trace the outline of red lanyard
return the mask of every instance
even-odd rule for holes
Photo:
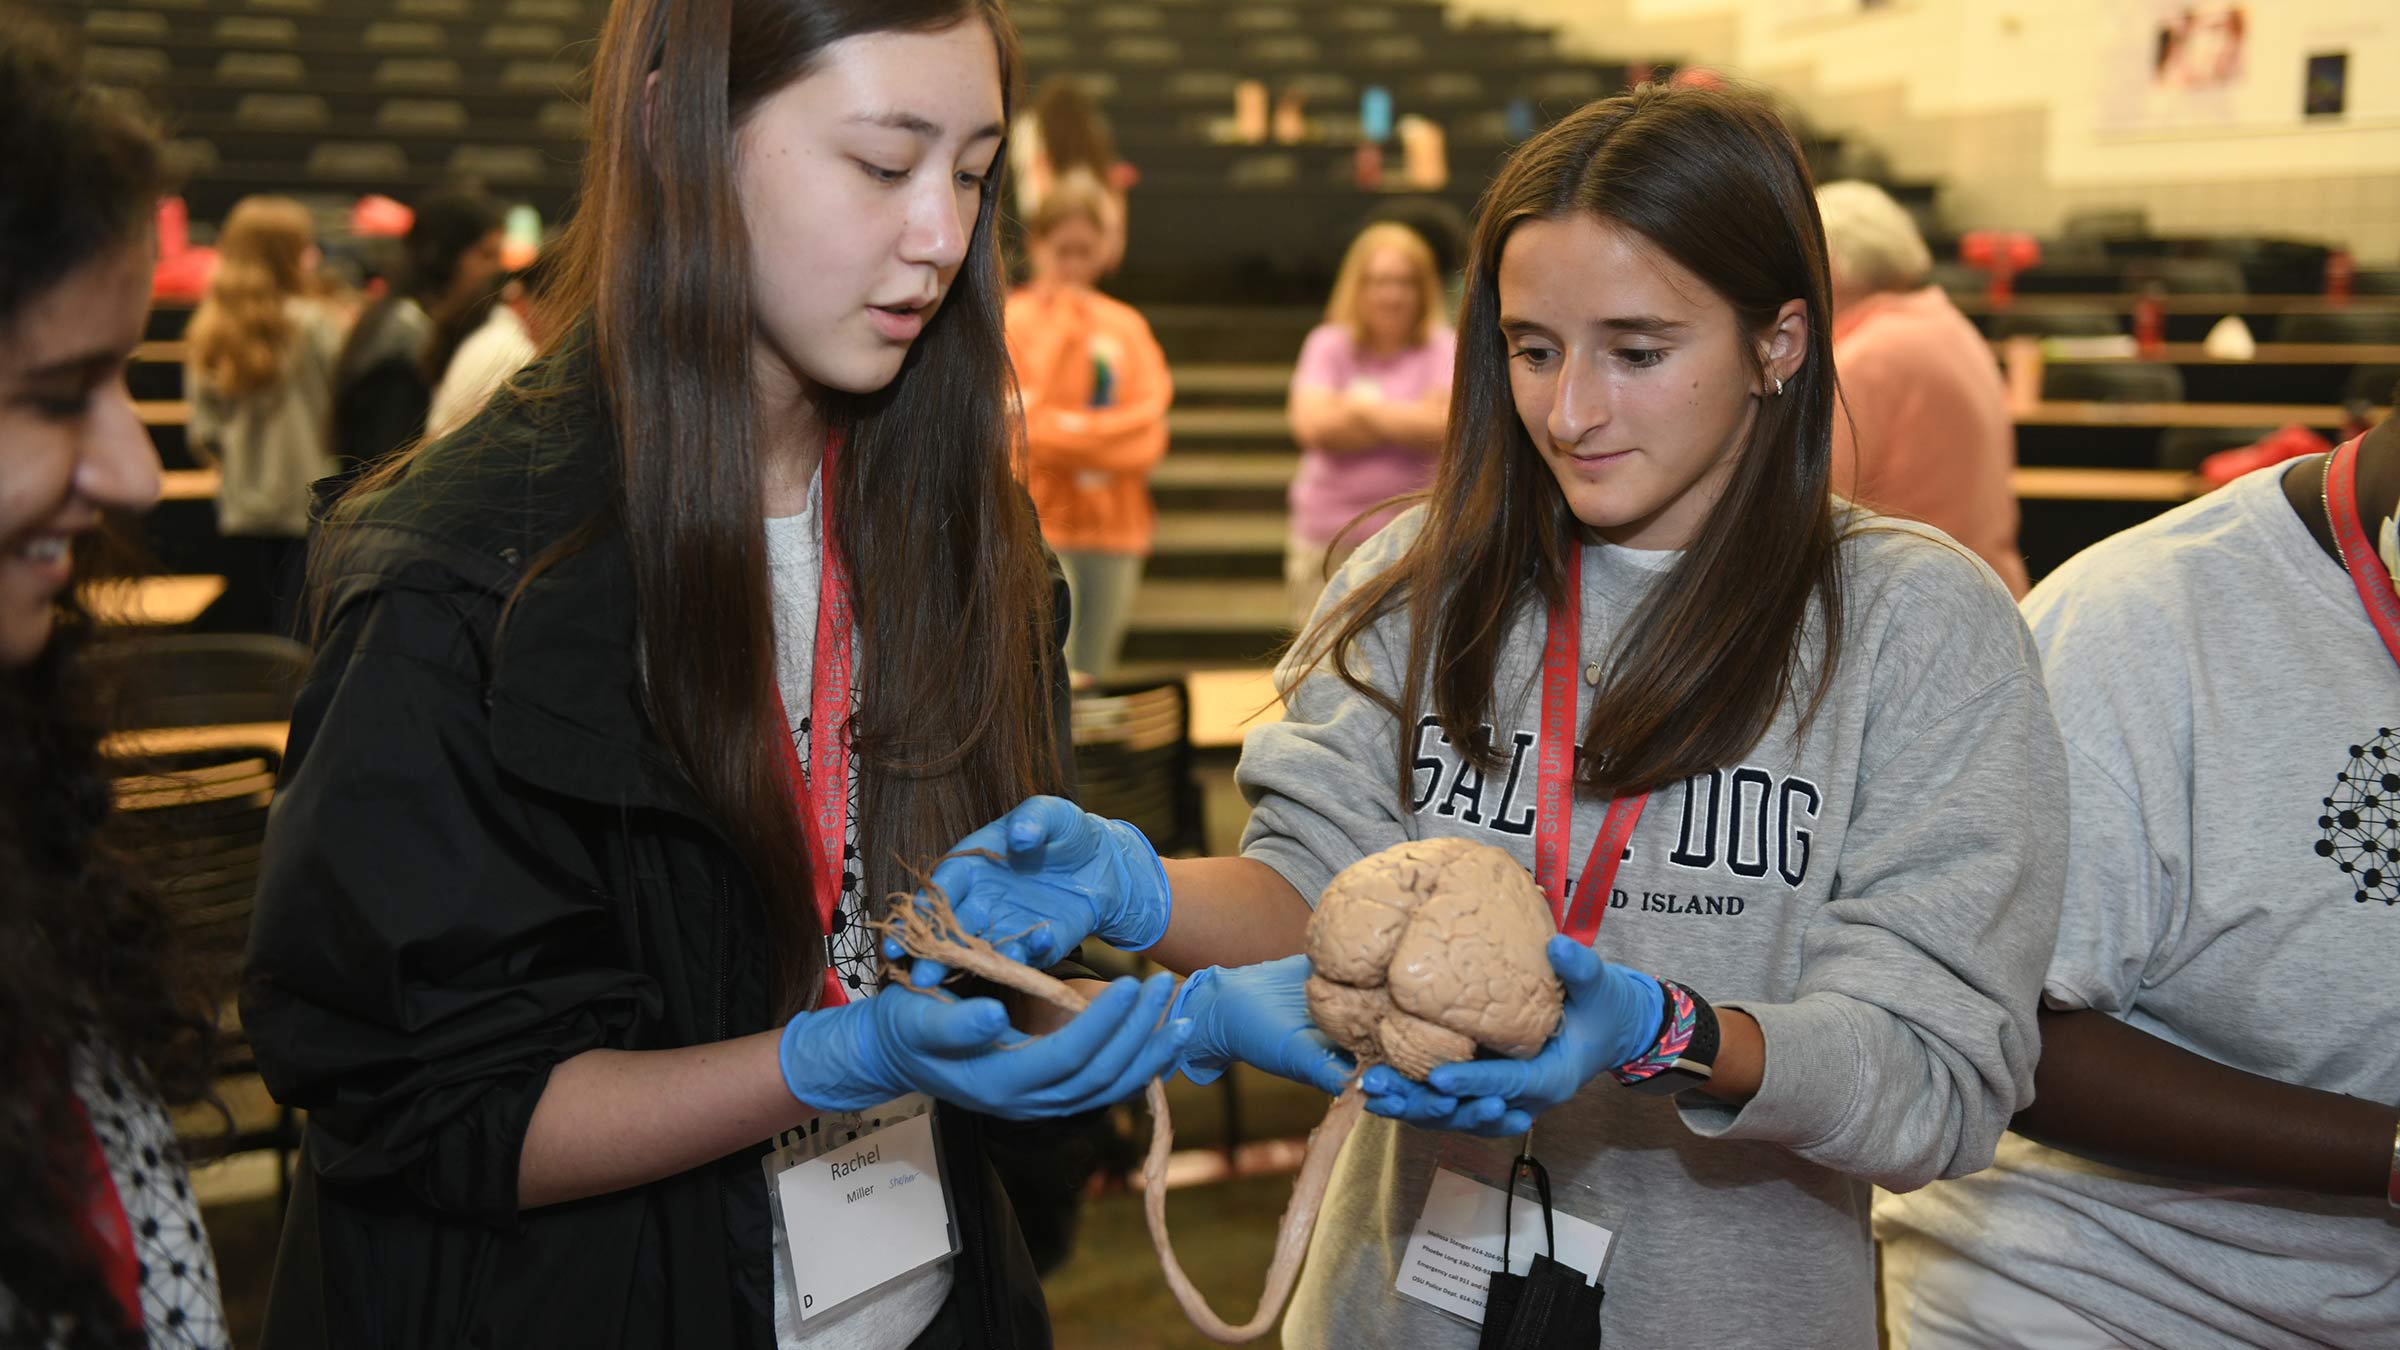
[[[853,615],[831,523],[834,488],[832,473],[838,442],[829,440],[822,457],[819,488],[821,549],[818,603],[813,658],[809,763],[802,766],[790,733],[790,716],[776,685],[777,737],[785,782],[801,817],[810,857],[813,895],[822,933],[830,933],[843,894],[843,853],[849,805],[850,750],[848,736],[852,688]],[[846,994],[830,963],[825,972],[823,1007],[846,1003]]]
[[[97,1259],[107,1288],[127,1315],[129,1325],[138,1328],[145,1324],[140,1295],[141,1272],[129,1221],[109,1167],[106,1153],[80,1099],[72,1099],[75,1104],[73,1124],[80,1137],[75,1143],[88,1176],[86,1193],[69,1197],[82,1211],[86,1252]]]
[[[2362,436],[2346,443],[2334,452],[2326,477],[2325,494],[2331,526],[2340,545],[2343,561],[2369,618],[2395,662],[2400,662],[2400,597],[2361,521],[2357,502],[2356,467]]]
[[[1579,674],[1582,549],[1579,543],[1569,543],[1563,604],[1550,615],[1545,646],[1538,779],[1538,814],[1535,881],[1549,899],[1559,931],[1589,946],[1595,939],[1626,848],[1646,804],[1648,793],[1611,801],[1568,908],[1565,871],[1573,817],[1573,752],[1576,735],[1576,682]]]

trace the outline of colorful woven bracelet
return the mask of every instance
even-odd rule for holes
[[[1654,1076],[1674,1064],[1689,1046],[1694,1036],[1697,1018],[1693,996],[1672,981],[1660,980],[1660,985],[1666,1002],[1661,1032],[1656,1042],[1644,1053],[1614,1070],[1614,1077],[1622,1084],[1638,1083]]]
[[[2387,1184],[2387,1201],[2392,1208],[2400,1209],[2400,1126],[2396,1126],[2393,1146],[2391,1170]]]

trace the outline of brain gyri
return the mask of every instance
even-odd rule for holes
[[[1556,1031],[1562,1010],[1562,992],[1544,949],[1555,929],[1548,904],[1525,870],[1500,848],[1444,837],[1405,843],[1363,859],[1337,875],[1325,890],[1307,931],[1307,949],[1314,971],[1305,989],[1312,1018],[1328,1035],[1362,1061],[1379,1060],[1420,1081],[1434,1066],[1475,1057],[1478,1047],[1521,1059],[1535,1054]]]

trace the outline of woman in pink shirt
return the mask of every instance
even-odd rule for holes
[[[1447,419],[1455,337],[1445,321],[1441,280],[1429,245],[1409,227],[1388,222],[1370,225],[1353,241],[1343,260],[1324,321],[1307,336],[1294,373],[1288,405],[1290,427],[1303,456],[1289,495],[1291,519],[1285,571],[1292,627],[1304,626],[1327,579],[1356,547],[1399,512],[1388,500],[1430,486]]]
[[[2014,431],[1998,369],[1984,338],[1938,287],[1926,283],[1931,254],[1907,213],[1881,189],[1861,181],[1830,183],[1818,192],[1831,269],[1834,352],[1842,402],[1835,418],[1834,487],[1837,492],[1874,509],[1932,524],[1981,557],[2019,599],[2030,587],[2025,565],[2017,549],[2018,509],[2011,478],[2015,463]]]

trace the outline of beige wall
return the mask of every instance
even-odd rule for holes
[[[2052,231],[2070,211],[2138,205],[2160,233],[2252,232],[2346,244],[2369,266],[2400,263],[2400,7],[2387,0],[2248,0],[2243,78],[2229,91],[2198,95],[2154,95],[2143,72],[2151,0],[1902,0],[1864,14],[1853,0],[1450,0],[1457,11],[1519,18],[1556,26],[1573,49],[1595,58],[1681,57],[1776,86],[1826,129],[1850,134],[1886,153],[1897,175],[1940,182],[1945,213],[1954,224]],[[2299,114],[2301,73],[2308,52],[2349,50],[2349,112],[2340,121],[2304,121]]]

